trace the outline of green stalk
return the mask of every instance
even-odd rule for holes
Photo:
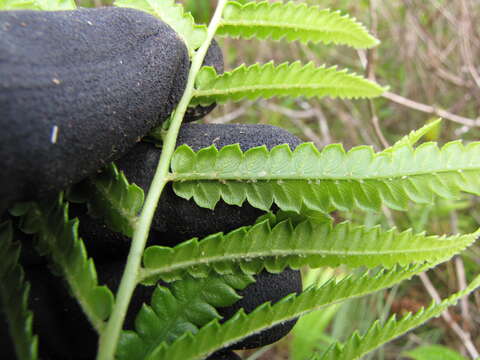
[[[220,23],[222,14],[227,0],[219,0],[216,10],[208,28],[207,37],[205,41],[193,57],[186,88],[182,98],[174,113],[171,124],[165,139],[160,159],[143,208],[135,228],[126,265],[116,297],[116,302],[106,327],[100,335],[97,360],[113,360],[124,321],[132,295],[138,283],[142,256],[147,240],[153,216],[162,192],[166,184],[170,180],[169,175],[170,162],[174,152],[180,127],[185,113],[193,95],[195,79],[203,63],[206,53]]]

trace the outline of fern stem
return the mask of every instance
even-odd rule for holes
[[[130,250],[124,272],[116,297],[116,302],[109,320],[105,329],[100,336],[97,360],[113,360],[115,354],[123,324],[131,298],[139,279],[139,271],[143,253],[147,240],[153,216],[164,187],[169,180],[170,161],[174,152],[179,131],[185,113],[193,95],[195,79],[202,65],[206,53],[221,21],[221,16],[228,0],[219,0],[214,14],[208,28],[207,37],[205,41],[193,57],[186,88],[182,98],[174,113],[170,127],[166,136],[161,156],[143,208],[138,221],[135,227]]]

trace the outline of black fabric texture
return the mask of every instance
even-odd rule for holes
[[[80,9],[73,11],[43,12],[33,11],[0,11],[0,211],[4,210],[11,201],[35,198],[40,193],[52,190],[59,190],[88,176],[100,169],[107,163],[120,157],[154,127],[159,125],[171,112],[183,93],[189,68],[189,57],[184,43],[170,27],[151,15],[133,9],[109,7],[96,9]]]
[[[161,232],[162,245],[173,246],[192,237],[202,237],[222,231],[227,232],[242,226],[253,224],[258,217],[264,213],[260,210],[254,208],[246,202],[240,207],[227,204],[221,200],[213,210],[198,207],[193,200],[185,200],[175,195],[169,183],[163,192],[151,226],[157,231]],[[214,143],[219,150],[226,145],[238,143],[244,152],[253,147],[265,145],[270,149],[277,145],[287,143],[293,150],[302,141],[283,129],[271,125],[215,124],[185,124],[181,128],[176,145],[188,144],[195,152]],[[160,156],[161,150],[149,144],[142,143],[137,146],[117,163],[118,167],[125,172],[127,179],[131,182],[135,183],[147,192]]]
[[[213,66],[218,74],[223,74],[224,70],[224,60],[223,56],[222,51],[217,42],[213,40],[210,46],[204,59],[203,66]],[[189,107],[186,112],[184,118],[184,122],[190,122],[198,120],[204,117],[210,113],[216,107],[216,103],[210,104],[212,105],[204,106],[198,105],[194,107]]]
[[[207,360],[241,360],[240,356],[235,353],[231,351],[226,351],[228,352],[218,352],[213,354],[206,359]]]
[[[66,285],[62,284],[63,280],[51,274],[45,265],[25,268],[25,278],[30,282],[29,309],[34,312],[33,323],[33,332],[39,336],[39,355],[42,360],[91,360],[95,358],[97,343],[96,332],[91,326],[77,302],[74,298],[69,295]],[[0,333],[1,359],[10,360],[15,360],[13,346],[9,336],[7,327],[4,319],[0,319]]]
[[[99,219],[95,219],[85,213],[77,217],[79,220],[79,236],[83,239],[88,255],[92,257],[97,262],[102,262],[119,260],[123,259],[125,261],[127,257],[131,243],[131,239],[121,233],[112,230]]]
[[[69,293],[68,286],[62,279],[51,274],[46,266],[31,266],[25,268],[25,275],[31,286],[29,298],[29,308],[34,314],[33,323],[34,331],[39,337],[39,352],[41,360],[90,360],[95,359],[97,348],[97,334],[85,316],[78,303]],[[99,283],[107,285],[114,293],[117,291],[125,265],[124,260],[96,265]],[[133,330],[135,317],[145,302],[149,302],[155,287],[147,287],[139,285],[135,289],[124,324],[124,329]],[[0,359],[5,360],[15,360],[15,354],[4,315],[0,313]],[[166,284],[160,281],[161,286]]]
[[[78,234],[83,241],[89,257],[91,257],[97,262],[101,263],[121,260],[125,262],[130,248],[131,239],[119,232],[113,231],[104,223],[102,219],[94,218],[87,212],[87,207],[83,204],[70,204],[69,212],[70,218],[78,217],[79,221]],[[151,230],[149,234],[149,244],[159,243],[157,231]]]
[[[290,294],[295,293],[299,294],[302,290],[302,283],[300,271],[288,268],[279,274],[272,274],[265,271],[255,276],[256,282],[249,285],[244,289],[237,293],[244,297],[231,306],[217,309],[224,318],[223,322],[234,316],[236,312],[242,308],[248,314],[262,304],[269,301],[273,304]],[[228,348],[238,350],[255,348],[265,346],[273,343],[279,340],[288,334],[296,323],[296,319],[275,326],[269,329],[248,337]]]

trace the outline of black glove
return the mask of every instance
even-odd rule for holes
[[[104,8],[57,12],[0,12],[0,169],[0,215],[12,201],[35,198],[39,194],[64,188],[98,171],[109,161],[120,159],[118,163],[129,179],[147,191],[160,154],[159,150],[147,144],[133,145],[142,137],[167,118],[183,93],[189,66],[189,61],[186,49],[173,30],[154,17],[131,9]],[[29,248],[25,239],[22,256],[27,277],[32,283],[30,305],[36,314],[34,326],[40,337],[40,352],[51,359],[68,357],[82,359],[92,359],[96,350],[96,335],[76,302],[45,267],[42,259],[25,252]],[[241,226],[250,224],[262,213],[247,204],[240,208],[220,202],[214,211],[197,207],[194,202],[177,198],[168,187],[162,196],[150,235],[150,244],[175,245],[194,236],[203,236],[220,231],[229,231]],[[214,143],[219,147],[239,142],[243,150],[265,144],[269,148],[286,142],[295,147],[301,141],[283,130],[268,126],[250,125],[183,125],[177,144],[187,143],[196,150]],[[88,253],[94,257],[101,282],[116,290],[130,240],[109,230],[99,220],[90,218],[77,205],[81,235],[85,239]],[[247,312],[266,301],[276,301],[288,294],[302,290],[299,271],[287,270],[281,274],[260,273],[256,282],[242,292],[244,298],[232,307],[219,309],[227,319],[242,306]],[[232,347],[237,348],[262,346],[275,341],[287,334],[295,322],[290,322],[248,338]],[[149,301],[153,288],[138,287],[133,298],[125,326],[130,329],[142,303]],[[223,70],[223,57],[215,42],[207,54],[204,65],[213,65],[220,74]],[[195,120],[211,111],[214,106],[188,109],[185,121]],[[237,358],[233,352],[218,352],[211,359]],[[1,346],[8,350],[9,343]],[[121,158],[132,147],[131,152]]]
[[[185,45],[170,27],[149,14],[130,8],[107,8],[52,12],[22,11],[0,12],[0,215],[13,200],[28,200],[46,191],[62,189],[90,175],[121,156],[154,127],[160,125],[170,114],[184,91],[190,63]]]
[[[31,242],[22,239],[22,258],[27,277],[32,283],[30,307],[43,315],[34,318],[34,325],[40,337],[40,353],[46,358],[63,359],[69,356],[74,360],[93,359],[96,349],[96,335],[75,300],[69,296],[67,289],[61,285],[61,279],[55,277],[46,270],[44,260],[30,251]],[[149,237],[149,245],[174,246],[194,236],[204,236],[221,231],[227,232],[252,223],[263,213],[247,204],[241,207],[232,206],[220,201],[214,210],[199,208],[192,200],[188,201],[177,197],[169,187],[162,195]],[[180,130],[177,145],[187,144],[196,150],[215,144],[219,149],[229,144],[238,143],[244,151],[256,146],[265,145],[270,148],[287,142],[293,150],[301,141],[283,129],[267,125],[225,125],[185,124]],[[107,228],[100,219],[91,219],[87,213],[84,205],[73,204],[73,213],[69,216],[78,216],[80,220],[80,235],[85,243],[87,252],[95,261],[100,282],[115,291],[119,284],[130,243],[130,239]],[[243,298],[232,306],[218,309],[225,320],[230,318],[242,307],[248,313],[266,301],[275,302],[289,294],[301,292],[301,272],[287,269],[278,275],[263,272],[256,276],[257,281],[240,292]],[[161,150],[150,144],[139,144],[117,163],[129,179],[147,191]],[[245,339],[228,348],[239,349],[264,346],[279,340],[291,330],[296,321],[290,321]],[[138,286],[134,293],[124,327],[132,330],[135,316],[144,302],[149,303],[154,287]],[[225,356],[235,356],[230,352],[216,354],[213,358]],[[44,292],[43,284],[50,284],[51,291]],[[80,342],[70,334],[79,334],[84,341]],[[59,308],[52,304],[63,304]],[[12,348],[7,343],[4,348]]]

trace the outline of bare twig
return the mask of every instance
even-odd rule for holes
[[[454,261],[456,270],[458,285],[458,290],[461,291],[465,290],[467,287],[466,275],[463,261],[461,257],[457,256]],[[461,311],[463,322],[463,329],[468,333],[471,326],[471,322],[469,310],[469,303],[467,297],[463,297],[460,301]],[[451,220],[451,227],[454,234],[458,233],[458,215],[456,211],[453,211],[450,216]]]
[[[272,111],[280,113],[288,117],[293,124],[299,128],[307,139],[315,143],[319,147],[325,146],[325,144],[312,129],[305,124],[301,119],[311,118],[315,116],[313,109],[301,111],[296,110],[292,110],[288,108],[272,103],[265,101],[261,101],[260,105]]]
[[[394,93],[390,92],[384,92],[383,97],[391,101],[403,106],[419,111],[444,118],[444,119],[470,127],[476,127],[480,126],[480,117],[476,119],[472,119],[464,117],[459,115],[453,114],[445,110],[411,100]]]
[[[471,76],[474,80],[477,86],[480,88],[480,75],[476,69],[473,62],[473,56],[472,52],[470,35],[471,33],[470,28],[471,30],[472,23],[470,15],[469,7],[466,0],[461,0],[462,18],[460,28],[462,42],[461,51],[468,70]]]
[[[456,27],[458,24],[458,22],[454,14],[453,14],[449,11],[448,10],[446,5],[445,4],[441,4],[438,0],[430,0],[430,1],[435,8],[449,21],[451,25]]]
[[[297,104],[305,110],[309,110],[313,111],[318,121],[320,131],[323,138],[324,144],[328,144],[332,143],[332,138],[327,120],[327,119],[324,113],[321,109],[319,104],[315,105],[311,105],[309,102],[302,100],[296,100]]]
[[[386,139],[381,129],[373,100],[369,99],[368,98],[368,102],[371,119],[375,132],[381,143],[384,148],[390,147],[389,143]],[[366,77],[371,80],[375,82],[375,67],[376,53],[374,49],[368,49],[366,59],[367,57],[366,68]],[[378,22],[377,9],[377,0],[370,0],[370,7],[371,32],[373,35],[377,35]]]
[[[458,284],[458,290],[461,291],[465,290],[467,286],[466,279],[465,269],[463,261],[461,257],[455,257],[455,264],[457,276]],[[460,300],[462,317],[464,325],[464,330],[468,332],[471,324],[468,299],[465,297]]]
[[[290,118],[303,119],[311,118],[315,116],[315,112],[311,109],[303,110],[294,110],[266,101],[262,101],[261,100],[260,105],[268,109],[282,114]]]
[[[356,141],[355,140],[354,144],[358,144],[365,143],[372,144],[376,149],[377,145],[375,141],[368,130],[368,127],[364,126],[361,120],[361,113],[355,110],[354,105],[349,101],[341,101],[341,103],[347,108],[347,112],[339,107],[335,108],[336,114],[339,118],[346,126],[349,130],[353,131],[352,135],[356,137],[355,129],[361,136],[360,142]],[[327,100],[327,104],[333,104],[333,101]]]
[[[222,124],[229,123],[245,114],[250,107],[252,106],[253,102],[249,101],[244,104],[240,107],[231,112],[228,113],[220,117],[215,118],[211,119],[208,120],[209,123]]]
[[[464,331],[454,320],[447,309],[441,315],[444,320],[447,324],[452,330],[459,338],[472,358],[473,359],[477,359],[480,355],[477,350],[471,339],[470,334]],[[426,273],[420,274],[420,278],[425,288],[429,294],[436,303],[440,303],[441,299],[438,293]]]

